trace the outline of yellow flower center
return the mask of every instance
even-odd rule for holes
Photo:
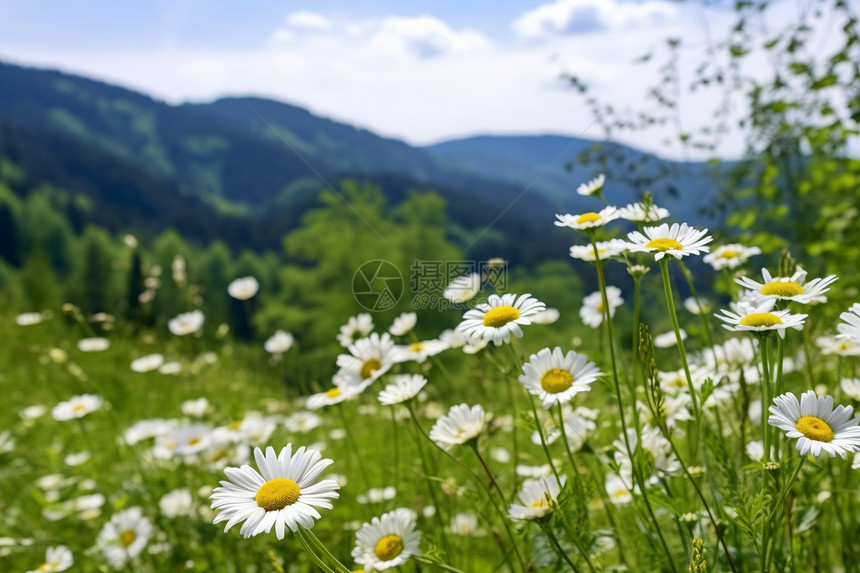
[[[73,411],[76,412],[78,412],[86,409],[87,408],[83,405],[79,404],[73,407]]]
[[[619,489],[614,492],[613,491],[612,497],[615,498],[619,498],[628,495],[628,491],[621,489]]]
[[[753,313],[743,317],[740,321],[740,325],[755,327],[771,327],[779,324],[783,324],[781,319],[777,316],[771,313]]]
[[[666,238],[659,238],[649,241],[645,246],[646,248],[659,250],[664,252],[670,250],[683,250],[683,245],[674,239]]]
[[[483,316],[483,325],[489,327],[499,328],[514,320],[518,319],[521,316],[519,310],[509,305],[503,305],[491,309]]]
[[[188,439],[187,444],[187,445],[192,446],[197,444],[201,442],[201,439],[197,437],[195,437]]]
[[[45,572],[54,572],[60,564],[57,562],[46,562],[39,567],[36,571]]]
[[[338,387],[334,387],[325,392],[326,397],[331,398],[335,398],[340,396],[341,392]]]
[[[734,250],[728,249],[723,251],[720,255],[721,258],[728,259],[736,258],[740,256],[740,252]]]
[[[382,561],[389,561],[395,558],[402,553],[404,547],[403,540],[398,534],[389,534],[382,537],[377,543],[375,547],[375,553],[378,559]]]
[[[120,533],[120,541],[123,547],[127,548],[131,546],[135,541],[137,536],[135,530],[125,530]]]
[[[598,213],[594,212],[589,212],[583,214],[579,216],[576,222],[578,224],[589,223],[597,221],[601,219],[601,217]]]
[[[540,382],[544,391],[554,394],[563,392],[570,388],[574,379],[570,372],[566,370],[557,368],[552,368],[544,373],[541,377]]]
[[[768,295],[782,297],[790,297],[805,293],[804,292],[804,288],[798,283],[791,281],[781,281],[777,282],[773,282],[763,285],[760,291],[763,295]]]
[[[415,342],[410,344],[409,344],[408,348],[410,352],[417,353],[422,351],[424,347],[424,343],[422,342]]]
[[[602,301],[600,301],[597,306],[597,310],[601,315],[604,314],[605,310],[605,307]]]
[[[242,424],[242,420],[238,420],[232,422],[228,424],[228,428],[235,431],[240,429]]]
[[[830,426],[818,417],[810,416],[802,416],[798,421],[795,428],[809,439],[821,442],[832,442],[835,436]]]
[[[360,374],[362,379],[367,379],[371,377],[374,370],[379,369],[382,365],[380,361],[376,358],[372,358],[364,362],[361,369]]]
[[[268,481],[260,487],[254,498],[258,506],[267,511],[274,511],[282,509],[287,506],[296,503],[300,495],[300,488],[293,480],[286,478],[276,478]]]
[[[534,508],[545,507],[547,506],[547,502],[545,498],[543,498],[530,504],[530,507]]]

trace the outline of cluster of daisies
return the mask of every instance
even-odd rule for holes
[[[699,413],[715,418],[730,405],[745,404],[748,421],[762,430],[762,439],[746,442],[746,454],[755,461],[771,460],[770,427],[782,430],[802,456],[846,457],[860,450],[860,422],[852,406],[836,405],[826,390],[779,394],[782,376],[801,367],[788,357],[776,366],[766,358],[773,333],[782,345],[788,330],[803,330],[807,317],[798,307],[823,303],[836,275],[811,279],[800,266],[779,277],[762,268],[761,281],[743,274],[743,265],[761,249],[730,243],[711,250],[709,232],[683,224],[660,223],[670,213],[647,200],[618,208],[607,204],[599,211],[557,215],[555,225],[583,232],[589,243],[570,247],[570,257],[598,265],[619,260],[638,281],[657,262],[665,274],[670,260],[699,255],[716,271],[730,273],[739,288],[737,300],[714,315],[737,337],[688,355],[683,348],[683,329],[653,338],[657,349],[679,345],[685,367],[676,371],[655,371],[662,397],[658,420],[649,405],[635,402],[636,422],[609,444],[592,444],[590,450],[607,469],[601,479],[609,503],[620,506],[686,470],[691,476],[704,468],[684,468],[672,439],[681,438]],[[371,314],[352,316],[336,336],[344,351],[336,359],[337,370],[328,389],[304,398],[304,409],[288,415],[248,412],[240,420],[218,420],[206,398],[184,402],[181,417],[140,420],[124,430],[123,439],[146,464],[198,465],[226,476],[214,490],[194,492],[184,487],[165,494],[158,504],[165,517],[193,516],[224,524],[225,533],[236,525],[244,538],[273,532],[280,541],[291,531],[315,560],[326,561],[311,531],[324,510],[331,510],[346,479],[324,473],[334,462],[322,456],[323,442],[299,447],[257,447],[272,442],[279,430],[293,434],[311,430],[324,423],[317,411],[374,394],[374,405],[395,406],[424,432],[413,408],[426,394],[430,367],[410,374],[409,367],[437,361],[445,352],[487,353],[522,336],[527,326],[554,323],[560,314],[529,294],[489,294],[483,302],[473,302],[488,283],[478,272],[457,278],[444,291],[445,299],[468,308],[457,326],[425,340],[416,335],[417,314],[404,312],[383,332],[377,332]],[[514,347],[514,377],[534,405],[533,451],[547,454],[545,466],[522,466],[515,459],[517,496],[502,496],[510,521],[546,523],[570,482],[548,448],[558,441],[570,457],[584,449],[596,429],[599,411],[586,407],[591,386],[605,375],[597,365],[575,349],[543,348],[521,363]],[[418,513],[403,506],[357,525],[351,558],[367,571],[391,569],[421,555]],[[479,454],[480,444],[489,433],[493,415],[480,404],[459,403],[445,411],[437,403],[421,412],[434,423],[425,436],[442,451],[454,456],[463,445]],[[136,505],[113,514],[103,525],[96,544],[111,567],[122,568],[146,548],[155,534],[151,517]],[[38,480],[50,505],[44,517],[55,520],[73,514],[89,519],[100,518],[105,499],[90,483],[70,484],[57,474]],[[824,355],[860,356],[860,303],[843,313],[835,334],[819,337],[815,342]],[[610,285],[583,298],[581,322],[593,328],[603,328],[625,302],[620,288]],[[102,397],[82,393],[54,406],[50,413],[56,421],[81,419],[106,407]],[[196,310],[173,317],[166,327],[175,336],[199,335],[204,323],[203,312]],[[154,354],[136,359],[130,366],[136,372],[178,373],[182,367]],[[67,547],[50,547],[40,571],[65,571],[74,558]],[[263,346],[277,361],[295,345],[292,334],[279,330]],[[255,297],[260,285],[250,276],[232,282],[228,293],[239,301]],[[624,237],[601,240],[605,225],[623,219],[637,226]],[[475,514],[457,514],[449,529],[470,534],[480,529]],[[604,176],[579,186],[579,193],[603,200]],[[690,297],[683,304],[689,313],[710,319],[708,302]],[[107,338],[90,337],[78,342],[85,353],[109,349]],[[860,402],[860,380],[845,378],[840,385],[843,394]],[[18,316],[18,325],[33,325],[50,318],[41,312]],[[392,500],[395,489],[367,491],[364,500]],[[493,460],[508,465],[512,456],[502,447],[490,451]],[[67,455],[69,466],[88,463],[89,451]],[[10,435],[0,433],[0,453],[15,447]],[[761,398],[746,405],[748,387],[761,387]],[[33,420],[47,412],[33,407],[21,416]],[[174,262],[174,279],[181,282],[185,265]],[[511,416],[495,425],[511,427]],[[197,499],[208,496],[208,508]],[[345,429],[332,439],[348,436]],[[75,497],[65,496],[74,487]]]

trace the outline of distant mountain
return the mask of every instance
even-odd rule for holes
[[[701,166],[668,162],[629,148],[604,144],[599,153],[594,153],[595,142],[556,136],[522,137],[475,137],[422,148],[315,115],[300,107],[258,98],[228,98],[209,103],[171,105],[130,90],[57,71],[33,69],[0,63],[0,154],[25,170],[28,186],[46,183],[91,197],[94,207],[87,213],[69,213],[80,226],[91,220],[116,232],[130,227],[150,233],[173,227],[190,238],[205,241],[220,238],[237,248],[279,248],[282,235],[299,225],[303,214],[315,206],[319,190],[346,178],[378,183],[392,206],[413,190],[434,190],[447,200],[452,232],[473,257],[506,256],[513,262],[535,262],[564,255],[565,248],[546,248],[554,235],[553,213],[575,208],[575,186],[600,171],[607,171],[613,201],[633,200],[644,188],[652,188],[659,204],[668,207],[676,217],[695,222],[692,212],[716,193],[711,183],[696,172]]]
[[[531,192],[551,201],[558,211],[572,212],[583,207],[582,198],[575,193],[578,185],[604,172],[607,177],[605,194],[610,202],[620,204],[640,200],[645,189],[651,191],[657,204],[670,210],[674,219],[691,223],[712,222],[713,214],[707,211],[714,203],[718,190],[710,173],[715,168],[705,163],[672,162],[618,143],[601,143],[589,140],[558,135],[518,136],[489,136],[485,135],[441,142],[424,148],[438,157],[466,171],[525,187],[532,186]]]
[[[314,115],[296,106],[255,98],[229,98],[206,104],[170,105],[126,89],[64,73],[0,64],[0,151],[24,167],[32,184],[43,181],[95,198],[95,216],[110,229],[136,224],[155,230],[172,226],[193,230],[191,234],[205,241],[214,231],[235,229],[233,244],[239,243],[250,218],[253,222],[243,245],[255,248],[278,247],[282,234],[297,225],[303,213],[314,206],[319,189],[347,178],[379,183],[393,204],[412,190],[435,190],[447,199],[452,222],[474,237],[492,222],[495,233],[487,234],[483,244],[470,245],[472,254],[485,251],[526,260],[546,258],[540,246],[553,210],[549,202],[529,200],[506,212],[522,188],[458,168],[422,149]],[[186,213],[197,211],[206,221],[181,223],[169,210]],[[519,238],[504,246],[505,237]]]

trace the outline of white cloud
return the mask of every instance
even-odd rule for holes
[[[455,30],[439,19],[429,15],[424,15],[417,17],[387,17],[382,20],[376,33],[370,41],[385,51],[397,54],[409,54],[422,58],[429,58],[449,53],[470,51],[488,47],[492,44],[489,39],[479,32],[469,29]]]
[[[289,15],[286,20],[287,25],[295,29],[304,29],[314,31],[328,31],[332,29],[334,24],[330,19],[320,14],[308,11],[299,11]]]
[[[291,27],[289,23],[257,33],[270,40],[254,47],[194,50],[179,42],[158,50],[55,49],[45,44],[39,48],[16,46],[0,36],[0,58],[63,69],[138,89],[172,102],[209,100],[226,95],[257,95],[301,105],[318,114],[417,144],[482,133],[563,133],[597,139],[604,137],[581,98],[566,88],[559,77],[562,72],[572,72],[586,81],[598,98],[618,109],[648,107],[647,90],[658,77],[659,57],[647,65],[631,64],[635,57],[661,45],[667,36],[682,37],[686,47],[679,63],[686,86],[694,68],[705,57],[704,22],[715,39],[729,29],[732,13],[709,11],[696,2],[682,7],[658,24],[638,25],[629,14],[652,14],[646,6],[602,22],[621,28],[584,34],[549,34],[545,42],[493,41],[479,31],[454,27],[434,16],[388,17],[355,21],[329,20],[331,27],[325,32]],[[708,114],[721,104],[719,89],[708,93],[699,92],[683,100],[678,109],[685,132],[712,122]],[[625,142],[669,156],[684,157],[679,147],[662,147],[664,138],[678,139],[673,123],[650,130],[620,133]],[[742,132],[727,135],[721,153],[735,156],[744,149]],[[631,9],[627,2],[599,0],[622,10]],[[763,68],[767,63],[750,61]]]
[[[659,0],[649,0],[643,3],[615,0],[558,0],[553,3],[544,5],[525,13],[513,23],[513,29],[518,36],[531,40],[545,40],[554,36],[566,36],[602,32],[637,27],[647,27],[678,19],[678,10],[673,4]]]

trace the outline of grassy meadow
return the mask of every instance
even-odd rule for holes
[[[8,307],[0,324],[0,553],[6,571],[855,571],[857,469],[852,469],[860,431],[852,406],[860,399],[860,382],[853,379],[860,347],[858,310],[826,299],[846,293],[837,276],[807,276],[802,264],[784,252],[778,259],[747,245],[715,243],[705,230],[658,224],[666,215],[651,203],[557,216],[560,244],[573,244],[571,256],[586,262],[568,295],[554,273],[520,275],[504,287],[492,276],[463,276],[444,290],[450,308],[434,311],[435,322],[396,307],[388,312],[329,317],[330,343],[322,351],[295,342],[302,337],[262,330],[255,319],[254,297],[266,296],[256,279],[227,287],[250,334],[212,322],[199,309],[177,315],[158,314],[146,305],[163,294],[151,280],[143,303],[149,320],[83,312],[72,304],[18,314]],[[160,278],[188,302],[187,311],[198,306],[182,262]],[[645,233],[620,233],[621,215]],[[695,301],[695,285],[717,285]],[[293,458],[274,459],[290,443]],[[622,288],[606,283],[605,265]]]

